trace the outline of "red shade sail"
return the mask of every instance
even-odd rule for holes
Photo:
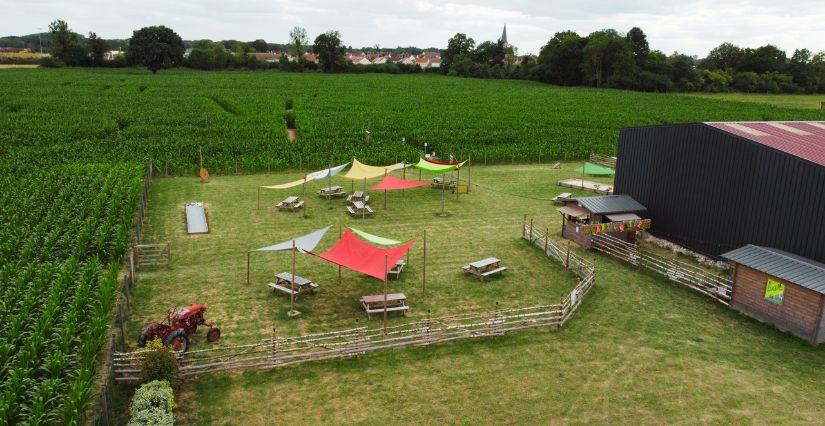
[[[385,176],[383,180],[371,188],[371,190],[398,190],[426,186],[428,182],[402,179],[387,175],[389,176]]]
[[[386,280],[386,269],[391,269],[407,252],[415,241],[411,241],[397,247],[386,249],[375,247],[361,240],[347,228],[340,240],[331,248],[318,256],[330,262],[381,280]]]

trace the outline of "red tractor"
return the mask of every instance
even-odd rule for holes
[[[205,325],[210,327],[206,334],[207,341],[211,343],[217,341],[221,333],[219,328],[215,327],[214,323],[207,323],[204,317],[206,306],[199,304],[191,304],[188,306],[182,307],[174,311],[170,311],[166,322],[162,323],[150,323],[144,327],[138,338],[138,344],[141,348],[149,342],[159,337],[165,345],[169,346],[176,351],[187,351],[189,343],[189,335],[196,333],[198,325]]]

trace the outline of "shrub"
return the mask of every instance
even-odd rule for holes
[[[295,114],[292,110],[288,111],[284,114],[284,118],[286,125],[287,129],[295,129],[296,127],[296,119]]]
[[[42,59],[41,66],[49,68],[59,68],[65,66],[65,63],[60,60],[50,56]]]
[[[285,110],[292,110],[294,105],[293,104],[293,100],[291,99],[289,99],[285,101]]]
[[[145,384],[138,388],[133,396],[130,408],[130,417],[129,426],[146,425],[174,425],[174,417],[173,410],[175,407],[173,389],[168,381],[156,380]]]
[[[148,352],[143,353],[140,365],[140,376],[141,382],[146,383],[153,381],[162,380],[171,381],[176,377],[178,370],[177,360],[171,350],[162,343],[159,338],[147,343]]]

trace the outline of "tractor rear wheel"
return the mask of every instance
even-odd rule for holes
[[[188,350],[189,340],[188,336],[184,329],[178,329],[169,333],[164,340],[164,344],[168,346],[175,351],[180,351],[184,352]]]
[[[216,327],[212,327],[207,331],[206,338],[209,343],[213,343],[218,340],[221,334],[220,328]]]

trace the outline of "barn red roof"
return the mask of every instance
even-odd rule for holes
[[[820,165],[825,167],[825,121],[798,122],[784,121],[777,122],[709,122],[705,124],[728,133],[733,134]]]

